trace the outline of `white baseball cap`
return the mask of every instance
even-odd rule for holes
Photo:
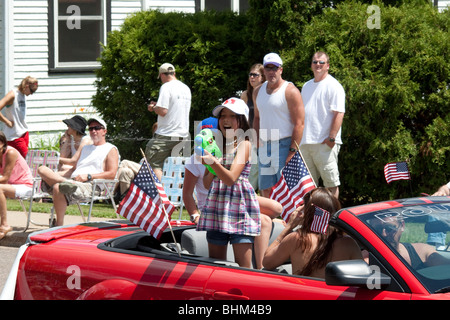
[[[159,71],[158,78],[160,77],[160,74],[165,73],[175,72],[175,68],[172,64],[168,63],[164,63],[159,67]]]
[[[269,64],[272,64],[278,67],[282,66],[282,60],[278,54],[276,53],[270,53],[266,54],[263,60],[263,66],[265,66]]]
[[[94,118],[90,118],[87,122],[88,125],[95,121],[96,122],[97,122],[101,125],[106,129],[107,129],[107,127],[106,122],[102,119],[98,117],[92,117]]]
[[[215,117],[219,117],[220,111],[224,108],[226,108],[232,111],[237,114],[246,116],[245,117],[248,122],[249,116],[249,109],[246,103],[241,99],[234,97],[228,99],[220,105],[216,106],[213,110],[212,112]]]

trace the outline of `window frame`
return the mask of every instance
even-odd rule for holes
[[[59,50],[58,30],[59,22],[66,19],[60,17],[58,14],[58,0],[48,0],[49,16],[49,73],[60,73],[91,72],[100,68],[100,64],[97,60],[93,61],[86,61],[60,62],[58,50]],[[88,19],[84,18],[81,14],[80,20],[96,21],[103,20],[103,39],[100,41],[106,46],[107,36],[111,29],[111,0],[102,0],[102,16],[96,16],[90,15]]]
[[[247,6],[242,6],[241,0],[227,0],[230,4],[230,8],[225,10],[230,10],[235,12],[238,13],[243,13],[246,11],[240,9],[242,8],[248,7],[248,0],[247,1]],[[197,12],[206,10],[206,1],[211,1],[209,0],[195,0],[195,11]]]

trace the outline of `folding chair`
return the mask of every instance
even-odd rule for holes
[[[110,200],[113,207],[117,217],[120,218],[120,216],[117,212],[117,208],[114,199],[114,191],[118,182],[120,182],[116,179],[94,179],[92,182],[92,196],[89,198],[83,199],[76,202],[81,215],[84,222],[86,221],[81,205],[84,203],[89,203],[90,205],[88,215],[87,222],[90,222],[91,215],[92,213],[93,205],[95,201],[104,200]]]
[[[38,226],[48,226],[48,224],[41,224],[34,222],[31,218],[32,206],[35,199],[51,198],[51,194],[41,189],[41,185],[42,181],[37,172],[39,167],[43,165],[48,167],[54,171],[58,171],[59,157],[59,152],[51,150],[29,150],[26,159],[28,165],[31,171],[33,178],[33,182],[32,193],[30,197],[18,198],[24,212],[27,216],[27,221],[26,226],[24,232],[26,231],[31,223]],[[24,205],[24,200],[29,200],[29,205],[28,214]]]
[[[80,199],[76,201],[72,201],[68,204],[71,205],[76,204],[79,210],[81,216],[84,222],[90,222],[94,202],[101,200],[110,200],[118,219],[120,216],[117,212],[117,207],[114,200],[114,192],[116,185],[119,181],[116,179],[93,179],[92,182],[92,191],[91,196],[86,198]],[[87,221],[81,206],[89,203],[89,209]],[[54,207],[52,207],[50,221],[52,222],[54,218]]]
[[[163,167],[163,173],[162,177],[161,182],[167,195],[169,199],[175,207],[179,207],[179,219],[181,219],[183,209],[184,205],[182,197],[182,192],[184,180],[185,166],[185,161],[190,158],[183,157],[168,157],[165,161]]]

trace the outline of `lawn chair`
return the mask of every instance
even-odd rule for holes
[[[27,220],[26,225],[24,232],[29,228],[30,223],[39,226],[48,226],[48,224],[41,224],[34,222],[31,218],[32,207],[34,200],[38,199],[49,198],[53,197],[47,191],[43,191],[41,187],[42,181],[37,172],[39,167],[43,165],[48,167],[54,171],[58,171],[59,157],[59,152],[51,150],[29,150],[26,159],[28,165],[31,171],[33,178],[33,184],[31,196],[29,197],[18,198],[24,212],[27,216]],[[28,213],[24,205],[24,200],[29,200],[29,206]]]
[[[179,208],[179,219],[181,219],[183,209],[184,205],[182,197],[182,192],[184,180],[185,166],[186,160],[190,158],[182,157],[168,157],[165,161],[163,167],[163,173],[162,177],[161,182],[168,197],[174,206]]]
[[[84,222],[90,222],[93,206],[94,202],[102,200],[110,201],[116,213],[117,218],[121,218],[119,214],[117,214],[117,209],[116,204],[114,200],[114,191],[118,182],[120,182],[116,179],[94,179],[92,182],[92,197],[84,199],[75,202],[77,205],[81,215]],[[84,215],[81,205],[85,204],[89,202],[89,209],[87,221]]]
[[[78,208],[83,221],[84,222],[90,222],[94,202],[102,200],[110,201],[116,213],[117,218],[120,218],[120,216],[117,212],[117,208],[116,204],[114,200],[114,192],[116,185],[119,181],[116,179],[93,179],[92,182],[92,192],[90,197],[85,198],[70,202],[69,205],[73,205],[76,204]],[[82,206],[89,204],[89,210],[87,220],[83,211]],[[50,220],[52,225],[56,221],[54,218],[54,207],[52,207]]]

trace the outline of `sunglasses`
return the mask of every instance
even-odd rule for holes
[[[264,69],[268,71],[277,71],[280,67],[275,66],[269,67],[270,66],[265,66]]]
[[[319,61],[315,60],[311,62],[314,64],[318,64],[323,65],[327,63],[324,61]]]
[[[102,126],[91,126],[93,127],[89,127],[89,131],[93,131],[93,130],[97,131],[105,128]]]
[[[260,75],[261,74],[255,73],[249,73],[249,77],[259,77]]]
[[[380,234],[384,233],[383,232],[383,230],[387,233],[385,234],[391,235],[397,232],[400,228],[400,226],[389,224],[382,224],[384,225],[377,226],[373,228]]]
[[[29,85],[29,89],[31,94],[34,94],[36,91],[38,87],[36,82],[36,84],[33,89],[31,86],[32,85]]]

